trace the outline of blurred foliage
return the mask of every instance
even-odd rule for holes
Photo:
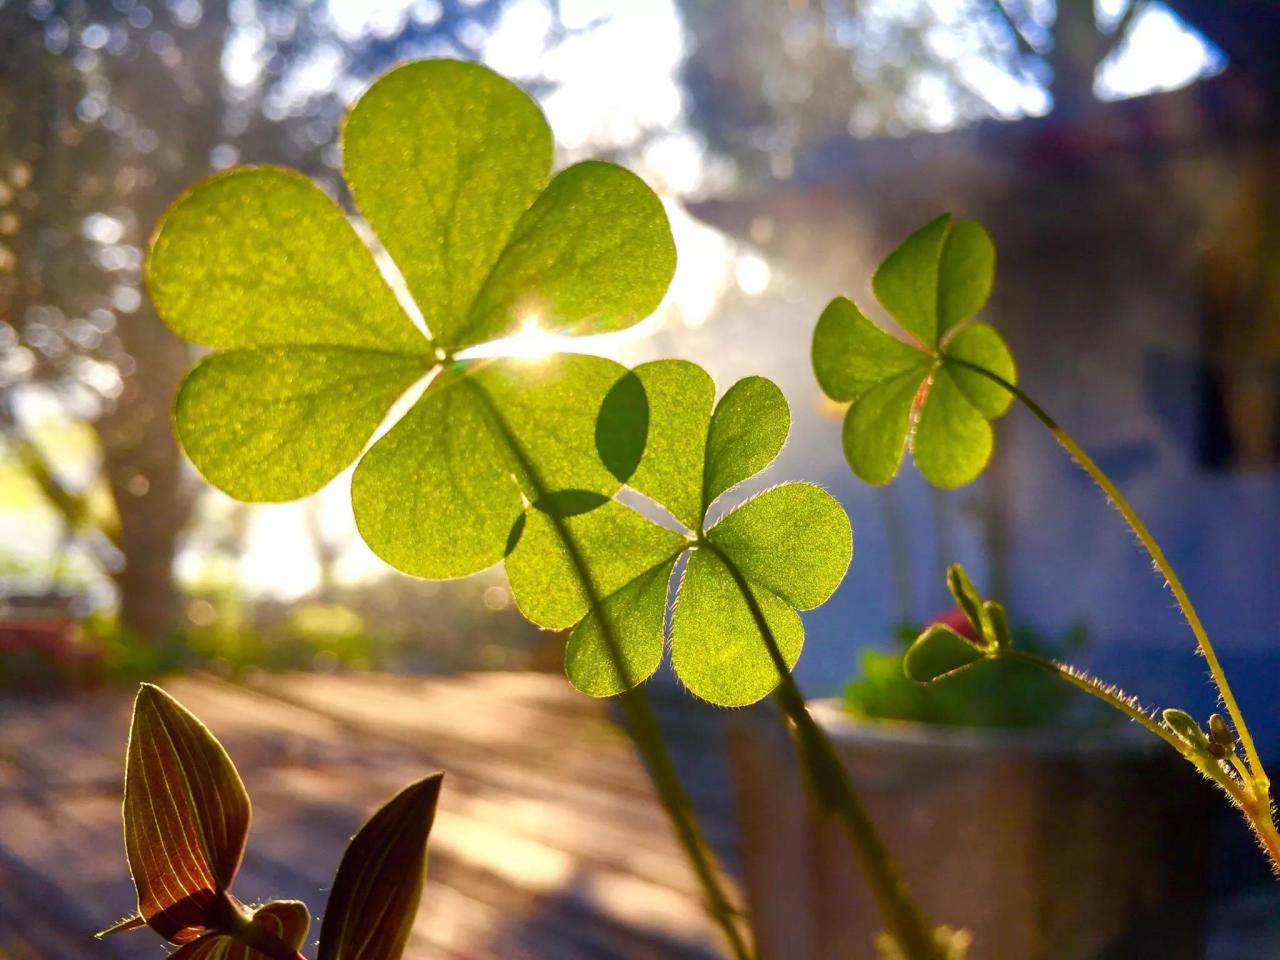
[[[845,703],[851,714],[868,719],[905,721],[953,726],[993,728],[1043,728],[1062,724],[1069,719],[1091,725],[1111,720],[1110,713],[1075,695],[1074,691],[1051,675],[1028,664],[1003,660],[984,664],[924,686],[909,680],[903,672],[903,654],[920,633],[919,625],[905,623],[898,628],[890,651],[867,649],[860,654],[860,675],[846,686]],[[1059,638],[1050,639],[1028,625],[1013,628],[1014,647],[1058,659],[1079,651],[1087,643],[1088,629],[1078,622]]]

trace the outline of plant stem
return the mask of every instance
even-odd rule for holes
[[[1239,809],[1272,863],[1273,870],[1280,874],[1280,834],[1277,830],[1269,798],[1258,796],[1249,786],[1248,772],[1233,751],[1226,759],[1241,779],[1234,778],[1217,758],[1202,755],[1189,744],[1134,705],[1132,700],[1116,689],[1064,663],[1024,651],[1008,650],[1000,656],[1032,665],[1047,672],[1118,710],[1167,743],[1222,789]]]
[[[951,355],[944,355],[946,362],[954,363],[981,375],[1002,387],[1018,400],[1045,426],[1073,460],[1093,479],[1116,508],[1144,548],[1168,584],[1194,635],[1244,750],[1253,783],[1251,788],[1262,798],[1268,797],[1269,781],[1252,738],[1212,643],[1181,581],[1156,540],[1129,502],[1105,473],[1062,426],[1020,388],[984,367]]]
[[[799,753],[820,802],[841,820],[848,834],[875,896],[888,932],[910,960],[943,960],[944,955],[936,940],[934,929],[912,897],[889,851],[852,784],[831,740],[809,712],[803,696],[780,649],[773,631],[743,574],[725,553],[704,537],[698,546],[712,551],[731,574],[749,609],[779,675],[780,682],[776,694],[780,707],[793,725]]]
[[[636,685],[612,622],[602,611],[603,600],[589,566],[564,518],[554,512],[547,513],[568,555],[580,585],[587,597],[590,610],[596,613],[615,669],[628,688],[619,698],[625,728],[636,747],[685,853],[703,890],[704,908],[727,940],[735,960],[753,960],[753,955],[738,924],[740,914],[723,890],[720,879],[723,874],[697,820],[697,814],[679,778],[651,703],[643,687]],[[483,388],[474,387],[493,423],[519,464],[538,500],[550,492],[512,429]]]

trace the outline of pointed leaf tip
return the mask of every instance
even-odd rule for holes
[[[437,773],[409,785],[373,815],[350,842],[336,874],[321,929],[317,960],[400,960],[418,908],[426,866],[428,837],[433,823],[444,774]]]
[[[249,797],[231,760],[208,728],[168,693],[153,684],[141,684],[136,700],[126,759],[125,797],[123,809],[126,855],[138,895],[139,915],[169,941],[210,925],[227,911],[227,893],[243,855],[250,819]]]

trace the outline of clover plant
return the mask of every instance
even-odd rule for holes
[[[168,955],[178,960],[299,960],[312,920],[307,905],[297,900],[274,901],[249,909],[230,890],[245,851],[251,816],[249,796],[237,770],[218,740],[193,714],[160,688],[144,683],[136,698],[127,751],[123,814],[126,856],[138,896],[138,912],[101,933],[100,937],[147,926],[179,948]],[[430,832],[444,775],[436,774],[409,785],[371,817],[350,842],[333,880],[319,940],[317,960],[400,960],[420,901]]]
[[[687,558],[669,630],[673,666],[693,693],[720,705],[751,704],[775,688],[819,798],[845,823],[884,912],[888,944],[912,958],[959,956],[958,940],[928,924],[912,901],[825,735],[813,721],[790,673],[804,639],[797,611],[823,603],[843,577],[853,549],[848,518],[829,494],[809,484],[783,484],[708,522],[713,503],[774,460],[789,431],[789,411],[778,387],[758,376],[737,383],[716,403],[711,377],[693,364],[665,360],[629,370],[605,358],[559,352],[537,360],[503,355],[505,338],[532,327],[563,335],[610,332],[635,324],[658,305],[674,272],[675,250],[663,206],[638,177],[612,164],[586,161],[549,177],[553,141],[540,110],[519,88],[478,65],[432,59],[402,66],[380,79],[354,106],[343,129],[344,176],[367,233],[315,184],[285,169],[234,168],[195,186],[164,216],[148,259],[148,284],[161,315],[178,334],[214,350],[185,378],[176,401],[176,427],[186,453],[208,481],[241,500],[287,500],[311,494],[356,460],[350,491],[357,527],[374,552],[402,572],[437,579],[465,576],[503,560],[519,609],[542,627],[571,629],[565,663],[571,682],[592,696],[618,695],[623,718],[703,888],[704,903],[737,958],[752,955],[640,683],[656,669],[666,645],[667,595],[678,561]],[[667,524],[655,523],[617,498],[624,485],[668,511]],[[426,388],[380,439],[369,443],[402,396],[421,383]]]
[[[843,446],[852,471],[867,482],[883,485],[893,479],[908,438],[920,473],[937,486],[953,487],[976,479],[988,461],[994,444],[991,423],[1016,400],[1044,426],[1068,455],[1094,480],[1121,515],[1167,583],[1194,636],[1227,713],[1209,716],[1206,729],[1182,709],[1165,709],[1158,720],[1130,696],[1064,663],[1014,647],[1003,605],[981,597],[959,565],[948,570],[948,585],[972,628],[968,637],[942,623],[929,626],[906,651],[902,667],[909,678],[926,684],[987,661],[1003,660],[1032,665],[1094,696],[1167,742],[1223,791],[1243,815],[1276,870],[1280,873],[1280,834],[1275,826],[1269,779],[1217,654],[1182,582],[1153,535],[1115,484],[1065,429],[1017,384],[1015,363],[1002,338],[988,325],[968,322],[984,305],[994,281],[994,246],[978,223],[942,216],[910,235],[878,268],[871,283],[877,299],[900,328],[894,335],[875,325],[846,297],[835,298],[822,313],[813,337],[813,365],[819,384],[832,399],[851,403],[844,425]]]

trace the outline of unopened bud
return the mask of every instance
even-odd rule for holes
[[[1210,716],[1208,724],[1211,742],[1216,746],[1220,747],[1224,756],[1235,750],[1235,737],[1230,727],[1220,714],[1215,713]]]

